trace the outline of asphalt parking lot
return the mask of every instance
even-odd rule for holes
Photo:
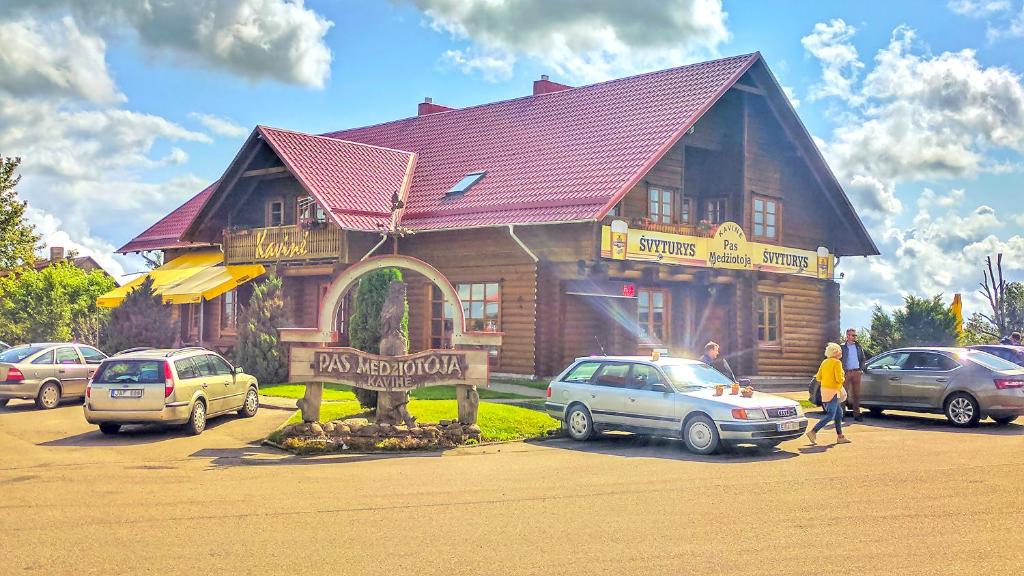
[[[580,571],[590,574],[960,574],[972,572],[1015,574],[1023,572],[1024,425],[954,430],[938,417],[897,414],[848,426],[852,445],[833,446],[834,432],[823,431],[818,448],[797,439],[770,453],[748,452],[703,458],[689,454],[675,441],[612,434],[583,445],[566,440],[495,445],[416,455],[349,455],[297,458],[258,445],[289,413],[265,409],[249,421],[230,416],[211,421],[204,435],[190,438],[175,430],[134,429],[108,438],[83,421],[78,404],[43,412],[16,401],[0,413],[0,560],[5,574],[341,573],[346,574],[551,574]]]

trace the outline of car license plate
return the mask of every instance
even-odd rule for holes
[[[139,389],[112,389],[111,392],[111,398],[141,398],[143,395],[143,390]]]
[[[783,422],[778,424],[779,431],[793,431],[799,429],[799,421],[790,421],[788,422]]]

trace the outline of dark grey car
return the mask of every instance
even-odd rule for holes
[[[969,349],[982,351],[994,355],[1018,365],[1024,367],[1024,346],[994,344],[990,345],[976,345],[968,346]]]
[[[963,348],[921,347],[893,350],[874,357],[866,363],[862,380],[861,405],[878,414],[885,409],[893,409],[944,414],[954,426],[975,426],[983,417],[989,417],[1000,424],[1008,424],[1024,413],[1024,369],[1013,363],[982,351]]]

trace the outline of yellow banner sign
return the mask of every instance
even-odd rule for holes
[[[634,260],[722,269],[754,270],[824,279],[831,279],[833,274],[833,257],[830,253],[820,258],[815,251],[747,241],[743,228],[734,222],[722,223],[710,238],[628,228],[623,221],[615,221],[610,225],[602,226],[601,257],[617,260]]]

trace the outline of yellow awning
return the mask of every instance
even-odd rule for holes
[[[162,295],[165,303],[180,304],[199,302],[202,298],[211,299],[265,273],[265,268],[261,265],[222,266],[223,253],[218,250],[186,253],[138,278],[99,297],[97,302],[100,307],[117,307],[129,293],[144,282],[145,278],[152,278],[155,293]]]

